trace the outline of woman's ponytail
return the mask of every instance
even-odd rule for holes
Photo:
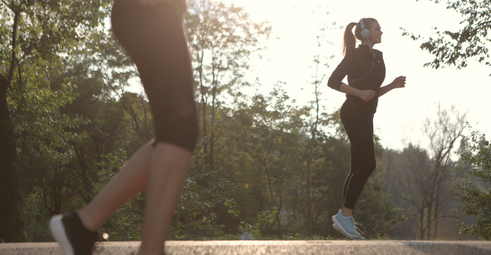
[[[347,24],[344,34],[344,41],[343,52],[345,56],[351,51],[354,49],[355,49],[356,40],[354,35],[352,31],[353,27],[358,24],[354,22]]]
[[[343,52],[345,56],[351,51],[355,48],[356,41],[355,37],[355,35],[358,40],[362,41],[364,39],[361,35],[361,30],[362,32],[361,26],[359,22],[352,22],[347,25],[344,34],[344,41]],[[363,22],[366,28],[368,29],[378,20],[376,20],[372,18],[365,18],[364,17]],[[355,30],[355,34],[354,35],[352,30],[354,26],[356,26]]]

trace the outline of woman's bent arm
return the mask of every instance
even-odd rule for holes
[[[375,91],[371,90],[360,90],[343,83],[342,83],[340,87],[339,91],[350,95],[356,96],[367,102],[374,98],[375,97],[377,93]]]
[[[391,90],[395,88],[401,88],[405,87],[406,79],[406,77],[404,76],[400,76],[396,78],[395,78],[393,82],[379,89],[379,97],[385,94]]]

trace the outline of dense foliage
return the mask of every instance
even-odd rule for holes
[[[446,8],[454,11],[460,14],[463,19],[460,21],[461,27],[458,31],[442,31],[435,27],[435,32],[434,37],[425,38],[420,47],[434,56],[434,60],[425,64],[425,66],[429,66],[437,69],[444,66],[456,66],[458,69],[467,67],[470,60],[476,60],[489,66],[491,65],[489,58],[489,43],[491,40],[488,35],[491,29],[491,0],[474,0],[470,1],[464,0],[450,0],[446,2]],[[411,36],[412,39],[417,40],[424,38],[425,35],[415,35],[405,30],[404,35]],[[438,4],[440,0],[434,0]]]
[[[462,228],[461,231],[464,234],[469,234],[487,240],[491,240],[491,152],[490,141],[486,139],[485,135],[474,132],[464,141],[464,148],[460,155],[464,165],[458,168],[469,177],[464,182],[457,186],[454,191],[459,198],[463,206],[458,212],[467,215],[476,217],[475,223],[467,224],[464,222],[458,222]]]
[[[184,24],[195,70],[196,98],[199,114],[200,136],[169,236],[173,240],[198,239],[326,239],[344,238],[332,228],[331,216],[341,207],[342,187],[350,166],[349,141],[340,121],[339,112],[327,113],[319,107],[320,70],[313,71],[312,90],[316,96],[312,104],[298,106],[283,89],[286,84],[278,82],[270,93],[250,95],[241,94],[241,88],[250,85],[246,77],[249,56],[261,50],[260,39],[267,39],[272,31],[268,24],[252,22],[242,8],[206,0],[192,1]],[[17,219],[25,226],[25,237],[15,236],[8,240],[51,241],[47,223],[51,215],[77,210],[89,202],[117,172],[134,152],[153,137],[152,116],[145,96],[124,91],[128,84],[138,79],[136,68],[109,31],[100,22],[108,16],[109,1],[91,1],[85,14],[95,7],[94,16],[78,14],[69,19],[67,9],[80,7],[81,1],[59,1],[29,2],[2,1],[2,21],[13,28],[19,23],[17,35],[6,26],[0,28],[2,63],[1,78],[11,77],[5,88],[5,121],[11,129],[15,157],[2,159],[15,165],[11,172],[17,175],[9,185],[19,192]],[[450,158],[453,145],[462,133],[449,135],[449,127],[461,128],[466,119],[450,111],[440,111],[445,122],[441,125],[429,125],[428,134],[432,147],[427,150],[410,144],[402,151],[385,150],[375,136],[378,165],[360,197],[355,215],[367,238],[429,239],[436,238],[458,238],[441,224],[445,217],[458,217],[450,210],[459,206],[446,188],[455,186],[461,178],[454,170],[455,163]],[[110,235],[108,240],[139,240],[145,200],[145,191],[118,209],[100,230]],[[49,17],[57,17],[67,24],[48,25]],[[474,164],[474,154],[465,154],[462,159]],[[489,220],[489,215],[475,214],[479,220]],[[319,68],[323,63],[316,56],[314,62]],[[468,206],[461,212],[474,215]],[[36,7],[51,15],[39,15]],[[481,231],[468,233],[486,237]],[[471,146],[471,151],[479,150]]]

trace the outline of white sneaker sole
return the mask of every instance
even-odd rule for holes
[[[333,216],[332,219],[334,223],[333,226],[336,230],[345,236],[353,240],[359,240],[358,238],[362,237],[360,236],[353,236],[347,233],[339,222],[336,218],[337,217]]]
[[[73,248],[68,239],[62,222],[62,215],[56,215],[51,218],[49,225],[51,233],[53,237],[59,244],[63,251],[65,255],[75,255]]]
[[[351,239],[357,241],[361,241],[366,240],[360,235],[359,237],[355,238],[348,237]],[[344,234],[334,222],[332,226],[334,227],[332,228],[334,228],[339,232]]]

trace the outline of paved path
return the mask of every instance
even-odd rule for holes
[[[491,241],[169,241],[166,245],[166,252],[170,255],[237,255],[241,254],[274,255],[315,255],[332,255],[336,254],[365,255],[461,255],[491,255]],[[56,243],[0,243],[0,255],[63,255]],[[125,255],[136,254],[140,242],[103,242],[96,244],[94,255],[100,254],[115,255]]]

